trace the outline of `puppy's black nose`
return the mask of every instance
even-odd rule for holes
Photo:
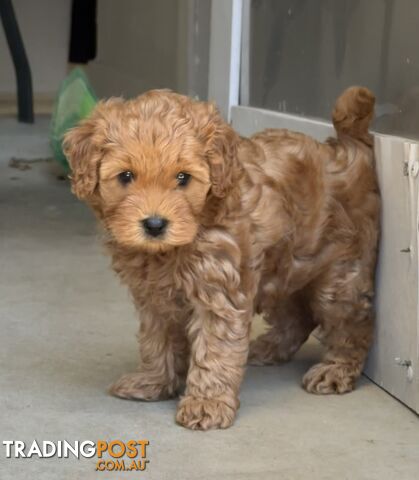
[[[147,218],[142,221],[143,226],[146,233],[151,236],[156,237],[164,233],[167,226],[168,222],[167,220],[161,217],[157,216],[153,216]]]

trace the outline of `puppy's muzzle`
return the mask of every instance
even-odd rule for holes
[[[145,219],[141,222],[145,231],[148,236],[157,237],[163,235],[165,231],[168,224],[168,220],[164,218],[157,216],[153,216]]]

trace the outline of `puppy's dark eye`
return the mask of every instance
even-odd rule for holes
[[[121,184],[125,185],[133,181],[134,180],[134,176],[132,172],[130,171],[123,171],[125,172],[121,172],[118,176],[118,178]]]
[[[186,186],[188,183],[191,177],[191,175],[187,173],[183,172],[179,172],[181,173],[178,173],[176,178],[179,186]]]

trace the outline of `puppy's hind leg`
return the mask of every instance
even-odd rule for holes
[[[147,401],[162,400],[176,396],[183,383],[187,372],[188,350],[186,335],[183,324],[165,316],[147,311],[142,311],[140,329],[138,337],[140,350],[140,364],[137,371],[123,375],[110,389],[110,393],[121,398]]]
[[[348,264],[342,268],[346,271],[338,273],[334,268],[321,279],[315,291],[312,303],[313,310],[323,328],[322,343],[326,344],[327,350],[323,361],[313,366],[303,377],[303,386],[308,392],[318,394],[345,393],[354,389],[356,380],[360,375],[372,340],[373,326],[373,310],[372,306],[373,290],[372,274],[368,271],[362,271],[355,263],[351,268]]]
[[[301,346],[305,342],[315,326],[303,295],[295,294],[288,298],[281,300],[275,305],[266,309],[265,314],[265,319],[269,325],[268,331],[251,342],[250,347],[248,363],[252,365],[268,365],[287,361],[291,359]]]

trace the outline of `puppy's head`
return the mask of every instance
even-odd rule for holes
[[[133,100],[112,99],[98,104],[91,116],[66,134],[64,141],[64,149],[72,170],[72,188],[74,193],[93,207],[116,242],[129,248],[139,248],[155,252],[191,243],[197,234],[204,210],[211,199],[224,197],[234,187],[237,138],[235,132],[223,121],[215,107],[210,103],[193,101],[186,97],[167,91],[151,91]]]

